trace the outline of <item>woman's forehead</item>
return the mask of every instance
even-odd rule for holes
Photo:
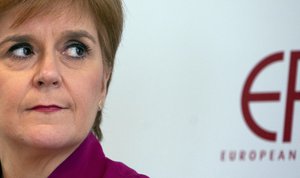
[[[31,18],[28,18],[23,22],[16,25],[12,25],[15,23],[16,19],[13,15],[17,9],[12,9],[0,20],[0,24],[3,28],[0,29],[0,39],[8,38],[6,37],[11,36],[17,36],[15,35],[29,36],[35,41],[45,40],[50,38],[52,40],[61,40],[62,37],[73,35],[74,36],[88,37],[92,36],[94,42],[98,43],[98,35],[96,27],[93,20],[83,13],[77,13],[77,11],[67,10],[69,11],[61,11],[57,14],[58,13],[53,13],[43,14],[37,15]]]
[[[80,0],[79,1],[67,0],[24,0],[14,4],[10,4],[8,8],[0,5],[0,10],[0,14],[2,18],[9,18],[13,19],[12,28],[18,26],[26,22],[31,19],[38,17],[39,18],[47,17],[51,16],[54,20],[59,18],[63,15],[68,14],[70,17],[70,19],[75,18],[85,18],[89,17],[90,13],[88,9],[88,4],[84,3]],[[3,12],[1,9],[5,9]]]

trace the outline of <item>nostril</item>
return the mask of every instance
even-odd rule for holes
[[[38,81],[38,85],[40,86],[44,85],[44,82],[40,81]]]

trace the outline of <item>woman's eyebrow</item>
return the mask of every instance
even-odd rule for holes
[[[86,31],[84,30],[67,30],[69,31],[64,31],[62,36],[65,38],[69,38],[70,39],[75,38],[73,39],[82,38],[84,37],[89,39],[94,43],[96,44],[97,43],[95,37]]]
[[[86,31],[84,30],[67,30],[69,31],[64,31],[62,35],[65,38],[74,38],[74,39],[78,38],[82,38],[84,37],[89,39],[94,43],[96,44],[97,43],[95,37]],[[12,35],[5,38],[0,42],[0,46],[7,42],[26,42],[31,41],[35,38],[32,37],[32,35]]]
[[[32,37],[29,35],[12,35],[5,38],[5,39],[0,42],[0,46],[2,46],[4,43],[9,42],[26,42],[32,40]]]

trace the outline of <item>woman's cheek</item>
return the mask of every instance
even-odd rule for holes
[[[75,103],[76,112],[78,115],[79,119],[84,120],[88,118],[82,118],[85,117],[89,117],[91,121],[88,123],[93,123],[97,110],[98,103],[101,99],[102,81],[100,77],[100,72],[95,73],[91,73],[88,75],[81,75],[80,80],[77,80],[73,82],[74,86],[72,90],[73,92],[69,94],[72,96]],[[83,81],[81,82],[78,81]]]

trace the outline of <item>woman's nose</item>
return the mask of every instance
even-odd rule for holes
[[[57,65],[57,60],[55,60],[55,56],[49,56],[49,55],[45,57],[38,60],[40,60],[37,65],[37,66],[33,80],[34,86],[38,88],[55,88],[60,87],[62,80],[61,75],[58,64]]]

